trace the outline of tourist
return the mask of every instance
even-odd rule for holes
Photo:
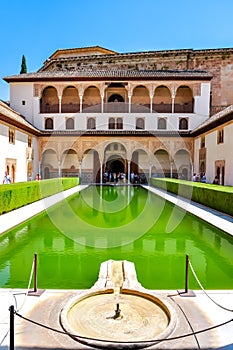
[[[133,171],[131,171],[130,178],[131,183],[134,183],[135,177],[135,175]]]
[[[204,172],[201,178],[201,182],[203,183],[206,183],[206,176]]]
[[[213,184],[215,184],[219,185],[219,179],[217,175],[216,175],[213,181]]]
[[[11,178],[9,174],[8,174],[6,170],[3,180],[3,184],[10,184],[11,182]]]

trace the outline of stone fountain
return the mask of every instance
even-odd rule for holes
[[[71,299],[62,310],[60,316],[61,325],[73,338],[83,344],[97,348],[108,349],[114,348],[117,349],[138,349],[147,347],[158,344],[162,339],[166,339],[174,330],[176,323],[176,313],[168,301],[146,289],[138,282],[135,267],[133,263],[128,261],[119,261],[109,260],[101,263],[98,280],[91,289]]]

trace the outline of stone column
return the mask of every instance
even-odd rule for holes
[[[61,162],[58,162],[58,175],[60,178],[62,174],[61,173]]]
[[[128,184],[130,184],[130,161],[128,161]]]
[[[128,109],[128,113],[131,113],[131,103],[132,95],[128,95],[129,104]]]
[[[152,163],[150,163],[149,166],[149,177],[148,181],[149,179],[148,183],[150,184],[150,180],[152,175]]]
[[[61,106],[62,100],[62,96],[58,96],[59,104],[59,115],[61,112]]]
[[[154,112],[153,111],[153,96],[154,95],[150,96],[150,113]]]
[[[80,160],[79,169],[79,174],[80,184],[81,184],[82,170],[82,163]]]
[[[101,113],[104,113],[104,95],[101,95]]]
[[[170,178],[174,177],[173,176],[173,167],[174,163],[172,160],[170,163]]]
[[[82,113],[82,107],[83,95],[79,95],[80,101],[80,113]]]
[[[175,100],[176,90],[175,86],[172,86],[171,90],[172,94],[172,113],[174,113],[174,104]]]
[[[100,182],[101,186],[103,182],[103,164],[101,160],[100,162]]]

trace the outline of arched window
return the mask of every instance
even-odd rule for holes
[[[117,129],[123,129],[123,119],[121,118],[117,118]]]
[[[166,119],[162,118],[159,118],[158,121],[158,129],[166,129]]]
[[[74,127],[74,119],[72,118],[68,118],[66,121],[66,129],[72,129],[73,131]]]
[[[96,122],[94,118],[88,118],[87,123],[87,129],[96,129]]]
[[[53,119],[51,118],[46,118],[45,121],[45,129],[53,129]]]
[[[179,121],[179,129],[182,130],[187,130],[188,128],[188,120],[185,118],[181,118]]]
[[[115,129],[115,119],[113,118],[109,118],[109,129]]]
[[[136,129],[145,129],[145,122],[143,118],[137,118],[136,123]]]

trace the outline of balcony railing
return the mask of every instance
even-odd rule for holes
[[[61,104],[61,113],[79,113],[81,108],[81,113],[151,113],[149,112],[156,113],[172,113],[172,104],[152,104],[152,106],[149,104],[131,104],[123,102],[108,102],[110,103],[96,104],[83,104],[80,108],[80,104]],[[193,103],[185,103],[183,104],[174,104],[173,109],[173,113],[193,113]],[[41,103],[40,108],[40,113],[59,113],[59,104],[45,104]]]

